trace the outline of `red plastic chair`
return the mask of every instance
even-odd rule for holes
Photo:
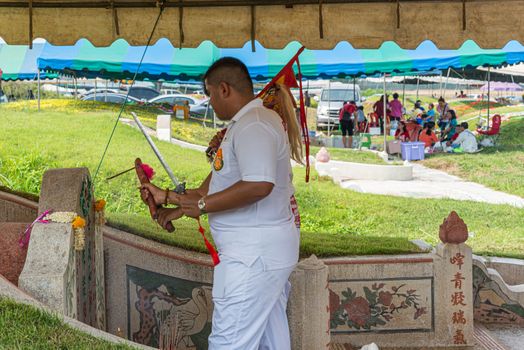
[[[407,122],[406,124],[406,128],[410,136],[410,142],[417,142],[418,140],[419,134],[422,129],[421,125],[417,124],[419,123]]]
[[[498,135],[500,131],[501,121],[501,116],[497,114],[498,115],[493,116],[492,120],[492,124],[491,127],[486,130],[478,129],[477,130],[478,133],[482,135],[487,135],[489,136]]]
[[[493,116],[491,126],[486,130],[484,130],[480,128],[477,129],[478,134],[491,137],[493,141],[494,146],[497,142],[500,135],[500,130],[502,119],[501,121],[501,116],[497,114]]]

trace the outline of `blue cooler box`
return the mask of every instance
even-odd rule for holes
[[[424,148],[425,144],[422,142],[405,142],[401,143],[401,151],[402,159],[410,161],[415,160],[424,160]]]

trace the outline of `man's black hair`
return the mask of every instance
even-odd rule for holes
[[[222,82],[225,82],[239,92],[244,93],[253,94],[253,84],[246,65],[241,61],[232,57],[223,57],[213,63],[208,69],[203,78],[205,83],[206,79],[209,85],[218,85]],[[204,83],[204,88],[206,94],[209,95],[207,90]]]
[[[394,99],[398,99],[399,95],[398,93],[394,93],[393,96]]]
[[[469,124],[466,122],[462,122],[460,125],[462,128],[467,129],[469,128]]]

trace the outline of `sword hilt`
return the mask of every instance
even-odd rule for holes
[[[185,194],[186,192],[186,184],[187,183],[183,182],[181,183],[180,183],[175,187],[174,192],[178,194]]]

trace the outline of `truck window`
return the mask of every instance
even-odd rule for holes
[[[344,90],[336,89],[326,90],[328,89],[324,90],[323,90],[321,98],[322,101],[328,101],[328,100],[336,102],[350,101],[352,100],[359,101],[360,97],[358,92],[355,93],[355,95],[353,90],[343,89]]]

